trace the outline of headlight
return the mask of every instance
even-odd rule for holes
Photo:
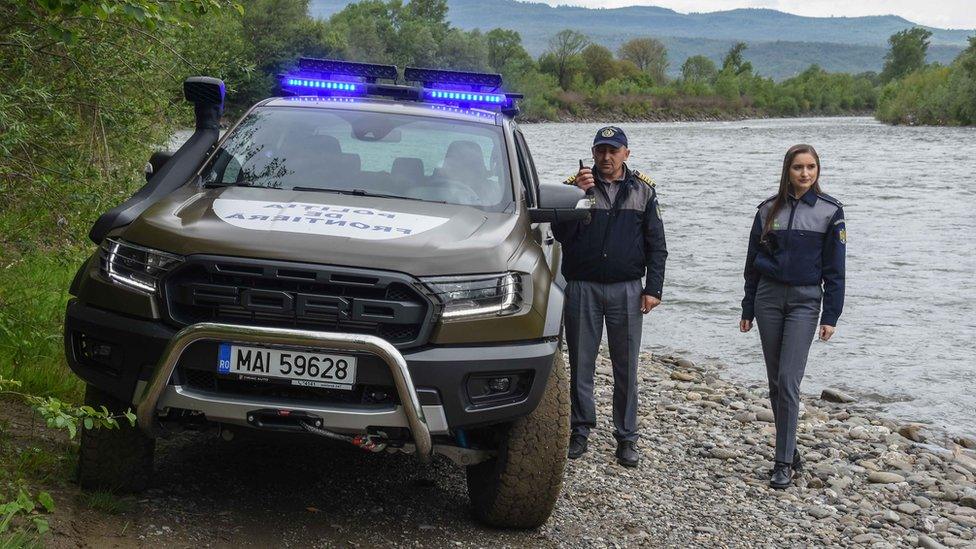
[[[159,278],[183,260],[180,256],[136,245],[117,239],[104,239],[100,249],[100,266],[102,274],[115,283],[131,288],[152,293],[157,291]]]
[[[531,281],[520,273],[511,272],[504,274],[476,275],[424,278],[423,282],[443,305],[441,317],[444,322],[477,318],[514,315],[520,312],[527,301]]]

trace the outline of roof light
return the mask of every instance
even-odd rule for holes
[[[356,76],[374,81],[379,78],[392,80],[396,80],[398,76],[396,66],[335,60],[301,57],[299,61],[299,69],[306,72],[310,71],[332,75]]]
[[[282,87],[288,89],[299,91],[310,91],[322,93],[324,95],[341,95],[360,94],[365,92],[365,84],[361,83],[329,80],[292,74],[282,78]]]
[[[505,94],[436,89],[424,88],[424,98],[430,101],[444,103],[463,103],[467,105],[476,105],[503,106],[508,104],[508,99]]]
[[[430,69],[407,67],[404,71],[404,79],[408,81],[420,82],[426,84],[448,84],[497,88],[502,85],[502,78],[500,74]]]

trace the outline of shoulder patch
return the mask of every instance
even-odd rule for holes
[[[562,182],[563,184],[570,185],[575,185],[575,183],[577,176],[578,175],[574,174],[569,177]]]
[[[657,185],[653,179],[637,170],[632,170],[636,178],[651,187],[655,187]]]
[[[838,207],[843,207],[843,205],[840,201],[833,197],[823,193],[818,194],[818,198],[822,199]]]

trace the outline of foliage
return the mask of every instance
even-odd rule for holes
[[[544,62],[552,67],[551,71],[555,74],[559,83],[564,89],[568,88],[573,76],[583,68],[583,62],[578,56],[590,41],[583,33],[570,29],[564,29],[553,36],[549,41],[549,48],[544,56],[540,60],[540,65]]]
[[[925,65],[929,42],[932,32],[919,26],[911,29],[900,31],[892,35],[888,41],[890,48],[888,53],[885,57],[885,63],[881,75],[881,82],[887,83],[901,78],[915,71],[922,69]]]
[[[876,114],[877,119],[893,124],[924,125],[976,125],[976,37],[972,37],[968,48],[961,53],[952,64],[947,67],[935,64],[915,70],[899,79],[888,82],[881,93]]]
[[[744,60],[743,52],[749,47],[743,42],[736,42],[729,50],[725,56],[722,63],[722,71],[731,73],[738,76],[752,73],[753,68],[751,63]]]
[[[618,74],[618,68],[612,52],[606,47],[596,44],[590,44],[582,51],[581,55],[585,63],[587,72],[597,86],[601,85]]]
[[[715,63],[710,59],[701,55],[697,55],[688,58],[682,65],[681,69],[682,79],[686,81],[699,83],[712,82],[718,77],[718,70]]]
[[[649,75],[655,84],[662,84],[667,81],[666,73],[669,65],[666,48],[663,43],[656,39],[647,37],[631,39],[623,44],[619,49],[618,54],[620,58],[631,62],[640,70]]]

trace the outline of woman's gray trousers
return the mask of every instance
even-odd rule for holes
[[[791,462],[796,445],[796,434],[799,409],[800,387],[812,341],[816,333],[821,305],[822,291],[820,286],[789,286],[764,277],[760,282],[756,293],[755,313],[766,365],[771,404],[775,419],[776,435],[775,461]]]

